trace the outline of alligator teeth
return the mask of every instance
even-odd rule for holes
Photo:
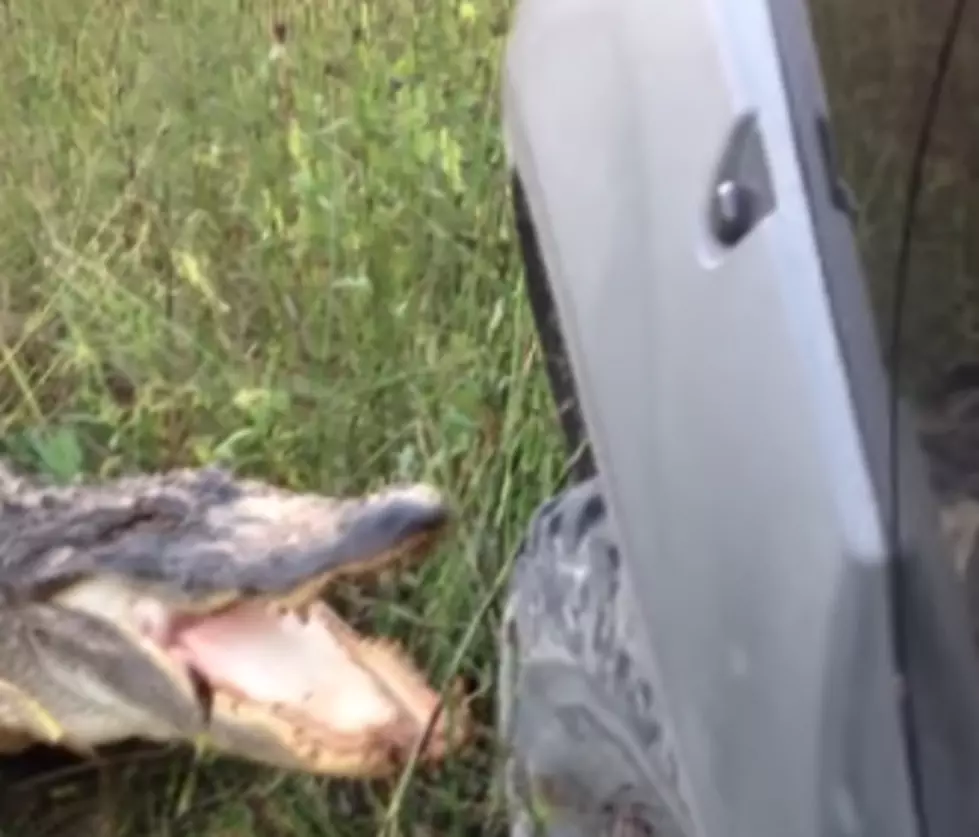
[[[312,621],[318,622],[326,626],[332,626],[334,613],[323,601],[315,601],[305,608],[305,614],[307,622]]]
[[[290,614],[291,610],[289,607],[279,600],[271,600],[266,605],[266,612],[275,617],[280,619],[284,618]]]

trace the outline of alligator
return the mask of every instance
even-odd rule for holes
[[[134,740],[188,745],[259,764],[318,775],[362,779],[392,776],[409,763],[437,763],[463,746],[470,736],[471,720],[460,685],[437,692],[396,641],[359,634],[324,599],[335,582],[394,571],[427,555],[451,523],[450,507],[439,491],[426,484],[391,485],[375,493],[336,497],[291,491],[216,468],[185,469],[60,485],[20,473],[0,465],[0,757],[11,756],[39,744],[92,758],[107,746]]]

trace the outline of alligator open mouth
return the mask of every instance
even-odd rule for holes
[[[225,754],[311,773],[364,778],[393,775],[414,756],[422,762],[437,762],[467,740],[470,718],[456,690],[447,705],[396,641],[360,635],[321,599],[288,605],[279,600],[243,598],[210,610],[192,612],[105,575],[61,591],[57,603],[121,628],[133,644],[133,653],[152,663],[180,692],[203,708],[203,743]]]
[[[165,650],[189,667],[212,692],[212,714],[219,719],[225,716],[244,723],[264,723],[285,739],[307,769],[335,772],[339,761],[363,764],[358,773],[383,773],[406,761],[416,749],[424,759],[441,759],[447,747],[445,718],[440,714],[440,698],[395,642],[361,637],[322,601],[303,608],[289,609],[258,603],[233,605],[214,615],[176,620],[168,633]]]
[[[309,772],[378,777],[392,772],[415,755],[424,761],[438,761],[465,735],[452,713],[443,712],[439,693],[432,689],[404,651],[393,641],[362,637],[322,601],[296,608],[256,601],[233,604],[209,615],[172,615],[156,610],[144,600],[140,616],[141,630],[172,660],[192,673],[209,706],[210,722],[224,749],[248,749],[236,731],[258,731],[276,740],[296,765]]]

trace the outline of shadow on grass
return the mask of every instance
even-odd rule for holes
[[[359,835],[380,833],[388,815],[386,804],[392,790],[391,782],[359,782],[296,777],[226,761],[201,765],[188,752],[133,744],[107,750],[99,764],[80,762],[53,751],[32,751],[0,771],[5,790],[0,796],[3,837],[117,837],[121,835],[193,837],[203,834],[258,837],[286,835]],[[419,780],[396,823],[397,833],[423,835],[451,834],[486,837],[506,834],[506,825],[499,811],[481,801],[486,795],[485,775],[472,775],[470,793],[464,812],[448,804],[438,789],[451,767],[427,771]],[[452,772],[453,796],[461,792],[458,770]]]

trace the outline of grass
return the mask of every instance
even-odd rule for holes
[[[497,112],[498,64],[508,22],[507,8],[484,2],[359,4],[350,0],[237,0],[37,0],[1,5],[0,110],[0,410],[4,451],[23,465],[64,477],[219,463],[290,487],[352,493],[394,479],[431,480],[450,494],[462,518],[454,538],[423,569],[373,597],[343,590],[346,608],[380,632],[401,637],[437,684],[457,670],[476,687],[481,718],[490,721],[499,605],[491,600],[533,507],[553,491],[564,465],[513,242]],[[266,835],[502,833],[506,820],[492,781],[493,753],[487,738],[439,771],[416,775],[399,796],[384,786],[320,781],[182,753],[119,762],[99,785],[98,804],[66,779],[43,786],[44,806],[12,829],[18,837],[58,832],[213,837]],[[28,811],[27,793],[12,807]]]
[[[437,684],[458,670],[475,686],[482,720],[491,721],[498,604],[493,599],[530,512],[560,482],[564,461],[522,285],[511,225],[497,111],[499,58],[509,22],[507,6],[479,0],[434,4],[403,0],[361,5],[352,0],[89,0],[8,0],[0,15],[0,412],[4,453],[62,478],[218,462],[289,487],[355,492],[392,479],[425,479],[444,487],[462,513],[457,534],[426,567],[376,596],[342,590],[345,608],[379,632],[402,637]],[[233,837],[399,834],[417,837],[504,833],[506,819],[492,780],[493,752],[487,727],[477,747],[402,787],[319,781],[190,754],[153,752],[114,763],[94,787],[92,775],[63,776],[20,798],[15,837],[68,833],[158,837]],[[908,146],[940,17],[922,0],[883,4],[820,0],[815,9],[847,175],[861,198],[860,231],[878,305],[885,308]],[[967,72],[978,38],[960,48],[956,95],[943,111],[941,149],[926,191],[914,282],[948,276],[941,292],[918,293],[910,337],[927,373],[949,355],[978,349],[975,222],[979,208],[971,164],[976,93]]]

